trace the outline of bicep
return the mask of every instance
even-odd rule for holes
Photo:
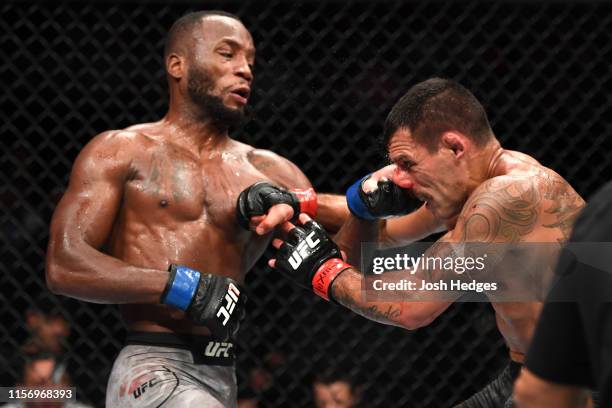
[[[100,248],[105,242],[110,233],[113,221],[116,215],[121,197],[120,189],[113,183],[106,181],[98,180],[88,184],[69,187],[54,212],[51,228],[51,234],[52,238],[66,237],[62,239],[71,241],[75,239],[81,240],[96,248]]]

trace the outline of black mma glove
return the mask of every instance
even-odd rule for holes
[[[312,217],[316,216],[317,201],[316,194],[312,188],[306,189],[296,189],[288,190],[275,186],[268,182],[262,181],[254,184],[242,191],[238,197],[236,209],[236,213],[239,224],[248,231],[249,227],[250,218],[254,216],[266,214],[272,206],[283,203],[291,206],[294,211],[294,220],[302,212],[307,214]]]
[[[346,198],[348,206],[352,214],[359,218],[367,220],[374,220],[380,218],[386,218],[408,214],[419,208],[423,203],[414,197],[409,190],[403,189],[398,186],[390,180],[386,179],[382,179],[378,181],[376,189],[366,193],[363,189],[363,183],[371,176],[368,175],[354,183],[347,191]]]
[[[199,325],[204,325],[210,329],[214,338],[221,341],[233,340],[239,329],[240,323],[244,318],[246,313],[245,308],[247,298],[237,282],[230,278],[222,276],[209,274],[202,274],[198,271],[179,265],[171,264],[169,270],[170,275],[165,289],[161,297],[161,303],[170,305],[185,311],[192,321]]]
[[[302,226],[297,226],[289,232],[287,240],[280,248],[277,254],[275,267],[284,275],[301,286],[312,291],[329,301],[331,293],[330,289],[336,277],[351,266],[343,261],[339,248],[331,239],[321,225],[313,221],[309,221]]]

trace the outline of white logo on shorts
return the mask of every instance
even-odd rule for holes
[[[222,314],[223,318],[222,325],[225,326],[229,320],[237,302],[240,294],[239,290],[233,283],[229,283],[227,292],[225,298],[226,304],[220,307],[216,315],[217,317],[221,317]]]
[[[223,357],[228,358],[232,356],[229,353],[234,344],[227,342],[220,342],[210,341],[205,349],[205,355],[209,357],[220,357],[223,352]]]

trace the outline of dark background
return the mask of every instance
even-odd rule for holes
[[[165,32],[176,18],[190,10],[221,9],[239,14],[255,38],[257,49],[252,122],[233,134],[236,138],[259,147],[271,149],[300,165],[318,191],[342,193],[350,182],[385,162],[377,143],[386,113],[410,85],[435,75],[454,78],[472,90],[488,110],[495,133],[506,148],[524,151],[560,173],[585,197],[594,192],[611,174],[611,117],[612,5],[601,2],[419,2],[415,1],[297,2],[275,0],[244,2],[74,2],[3,2],[0,6],[0,108],[0,204],[1,251],[0,300],[0,385],[12,385],[19,376],[16,360],[28,335],[23,318],[25,310],[34,306],[63,314],[73,325],[67,354],[80,399],[101,407],[109,370],[125,333],[114,306],[93,305],[50,294],[44,285],[44,259],[50,216],[67,183],[72,161],[85,143],[101,131],[159,119],[168,107],[162,55]],[[241,395],[257,395],[261,407],[309,406],[312,375],[334,368],[350,374],[364,385],[367,407],[446,407],[484,386],[508,358],[496,329],[491,307],[484,304],[456,304],[429,327],[411,332],[372,323],[293,287],[261,261],[247,279],[250,290],[249,316],[241,333],[238,374]],[[251,384],[263,368],[272,376],[267,391]]]

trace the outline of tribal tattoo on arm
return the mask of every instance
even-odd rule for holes
[[[457,224],[463,242],[491,243],[495,242],[512,243],[520,242],[524,236],[536,229],[541,200],[543,200],[534,180],[522,178],[517,179],[506,176],[488,180],[477,189],[466,203]]]
[[[557,239],[560,244],[568,240],[571,233],[574,222],[580,211],[585,205],[585,202],[569,184],[559,176],[555,174],[547,175],[544,185],[544,190],[543,195],[545,199],[552,201],[552,205],[543,212],[550,214],[556,217],[556,221],[542,225],[543,227],[553,229],[558,228],[562,234],[562,238]]]
[[[443,259],[479,255],[470,253],[473,249],[463,244],[470,243],[487,244],[520,242],[537,227],[538,218],[542,195],[538,189],[536,182],[525,178],[517,179],[506,177],[501,177],[484,182],[473,194],[465,205],[454,230],[448,233],[435,243],[424,253],[424,257]],[[406,292],[406,302],[368,302],[363,295],[362,290],[363,277],[360,272],[353,269],[345,272],[339,276],[333,286],[333,297],[338,303],[367,318],[381,323],[413,328],[424,326],[433,320],[461,295],[460,291],[450,292],[431,292],[426,301],[411,299],[412,293]],[[406,274],[406,278],[413,281],[435,282],[461,276],[455,271],[442,268],[439,263],[434,263],[421,268],[414,274]],[[476,245],[476,252],[489,247]]]

